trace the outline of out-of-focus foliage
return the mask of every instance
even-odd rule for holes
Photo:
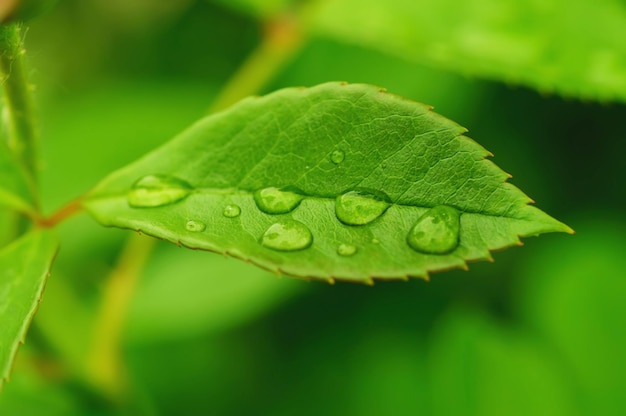
[[[617,0],[592,1],[588,0],[471,0],[460,3],[455,0],[430,1],[426,0],[312,0],[308,2],[291,1],[292,11],[301,8],[302,19],[308,31],[315,36],[327,37],[368,47],[431,66],[472,76],[529,86],[545,93],[555,93],[574,98],[607,101],[626,101],[626,7]],[[266,16],[276,10],[272,1],[262,8],[257,0],[238,0],[227,5],[253,15]]]
[[[53,8],[58,0],[3,0],[0,4],[0,24],[17,21],[24,21],[32,18]]]
[[[431,342],[430,357],[430,376],[432,392],[433,414],[442,415],[522,415],[546,413],[552,415],[574,415],[573,392],[568,390],[566,373],[550,350],[525,332],[497,325],[489,319],[468,310],[454,309],[448,318],[439,323],[437,333]]]
[[[561,364],[567,369],[582,414],[620,414],[626,412],[626,401],[622,393],[626,390],[626,357],[623,352],[626,348],[626,305],[623,301],[626,297],[626,281],[623,270],[623,255],[626,244],[624,237],[626,226],[618,219],[621,215],[591,211],[581,216],[578,239],[570,241],[562,241],[537,252],[525,271],[528,281],[523,311],[534,328],[553,348]]]
[[[451,71],[510,83],[527,85],[545,93],[552,92],[576,98],[626,101],[626,9],[615,0],[549,0],[545,1],[523,0],[471,0],[460,3],[455,0],[430,1],[394,0],[383,2],[372,0],[325,0],[321,5],[312,25],[315,32],[364,45]]]
[[[129,343],[145,344],[184,339],[238,325],[263,315],[264,311],[290,298],[304,289],[302,285],[287,279],[279,279],[274,275],[248,264],[216,255],[205,255],[184,250],[169,250],[169,247],[161,247],[147,267],[129,313],[126,337]]]
[[[58,244],[55,237],[49,232],[34,231],[22,237],[0,251],[0,322],[4,322],[0,328],[0,389],[9,377],[12,365],[19,346],[25,339],[27,330],[39,304],[52,262],[57,250]]]
[[[212,0],[213,2],[221,4],[226,7],[230,7],[241,12],[264,18],[269,18],[274,17],[278,14],[287,10],[290,5],[297,3],[293,0]]]
[[[0,142],[0,206],[9,207],[19,211],[32,213],[36,211],[34,204],[35,199],[33,186],[29,177],[4,142]]]
[[[376,84],[417,101],[435,105],[436,110],[470,128],[470,135],[495,154],[499,165],[515,176],[510,181],[533,196],[540,206],[578,231],[574,236],[552,235],[526,240],[526,247],[494,254],[495,264],[473,263],[469,270],[432,276],[430,284],[420,281],[363,286],[342,284],[332,286],[271,277],[245,264],[160,243],[139,281],[120,349],[129,378],[127,402],[112,402],[87,383],[80,372],[87,357],[102,288],[115,262],[127,233],[100,227],[84,215],[67,220],[58,231],[62,247],[34,324],[0,398],[0,415],[224,414],[327,415],[365,414],[426,415],[468,414],[530,410],[541,406],[555,414],[623,414],[625,405],[623,266],[626,194],[625,145],[622,122],[625,106],[565,101],[522,88],[513,88],[415,64],[414,60],[328,39],[312,38],[262,93],[289,86],[312,85],[334,80]],[[64,0],[51,12],[33,21],[26,41],[41,117],[43,206],[49,212],[90,188],[97,180],[169,139],[205,113],[215,95],[260,39],[261,22],[207,0],[169,2],[109,0]],[[564,12],[561,17],[578,23],[577,35],[604,30],[601,21]],[[10,215],[0,210],[0,242],[5,234]],[[198,307],[192,317],[182,312]]]

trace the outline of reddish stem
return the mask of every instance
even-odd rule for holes
[[[55,226],[69,217],[79,212],[83,209],[80,198],[72,201],[67,204],[54,213],[50,216],[46,218],[42,218],[38,220],[38,225],[43,228],[51,228]]]

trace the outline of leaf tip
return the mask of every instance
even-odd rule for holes
[[[564,232],[571,235],[575,235],[576,233],[576,231],[574,229],[563,223],[561,223],[562,227],[562,232]]]

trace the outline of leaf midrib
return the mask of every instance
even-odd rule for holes
[[[480,215],[489,217],[522,220],[527,220],[523,217],[520,217],[495,214],[473,210],[468,210],[459,208],[451,204],[419,205],[404,204],[393,202],[389,202],[389,206],[396,206],[423,209],[430,209],[442,205],[446,205],[459,210],[461,214],[467,214]],[[234,188],[195,188],[191,190],[190,196],[194,194],[223,195],[249,195],[251,198],[256,190],[250,190]],[[86,202],[119,199],[127,199],[127,193],[111,193],[104,195],[100,195],[93,197],[90,196],[86,198]],[[300,194],[306,199],[334,200],[340,195],[329,197],[317,195]],[[158,207],[152,207],[152,209],[157,208],[165,208],[174,204]],[[526,207],[529,205],[523,205]]]

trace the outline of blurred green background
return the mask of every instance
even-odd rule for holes
[[[157,242],[130,301],[119,346],[122,380],[114,392],[94,374],[94,335],[103,294],[129,232],[102,228],[83,214],[64,222],[59,229],[62,246],[39,311],[0,400],[0,415],[626,415],[626,274],[623,260],[626,247],[626,137],[623,126],[626,105],[605,98],[603,103],[572,98],[574,90],[565,91],[567,98],[519,85],[539,85],[494,69],[482,72],[436,59],[414,57],[356,40],[363,29],[347,22],[343,31],[312,31],[249,93],[261,94],[287,86],[312,85],[328,81],[366,82],[435,107],[438,112],[471,129],[469,135],[495,154],[495,163],[515,176],[511,181],[535,199],[539,207],[577,230],[574,236],[552,234],[524,241],[526,246],[495,254],[495,263],[476,263],[468,270],[434,275],[431,282],[378,283],[374,286],[312,283],[274,276],[239,261]],[[288,1],[126,0],[62,0],[48,13],[30,22],[27,38],[31,78],[35,84],[41,127],[41,182],[45,211],[51,212],[86,191],[107,174],[161,144],[205,114],[229,80],[260,44],[271,20],[291,15],[299,6]],[[407,7],[408,1],[380,2],[379,11],[368,16],[353,2],[327,0],[327,12],[354,7],[364,26],[379,33],[402,33],[406,18],[390,29],[383,25],[384,7]],[[584,32],[603,31],[603,20],[585,19],[584,6],[595,2],[574,1],[576,14],[558,13]],[[619,39],[587,46],[592,52],[609,50],[624,64],[626,51]],[[626,22],[626,2],[603,0],[599,9],[615,11]],[[615,65],[615,85],[626,85],[626,66]],[[518,31],[544,25],[525,14]],[[508,43],[507,51],[517,57],[516,43]],[[568,65],[584,65],[584,60],[569,59]],[[542,7],[563,5],[561,1],[548,1]],[[326,25],[338,27],[341,15]]]

